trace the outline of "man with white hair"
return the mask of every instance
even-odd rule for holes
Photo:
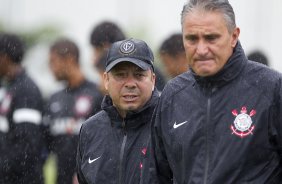
[[[155,115],[152,142],[154,153],[153,159],[156,166],[154,175],[158,176],[159,183],[197,184],[264,183],[281,183],[282,179],[281,154],[282,150],[282,78],[281,74],[263,65],[248,60],[238,39],[240,30],[236,25],[233,9],[227,0],[190,0],[184,7],[182,13],[182,27],[183,39],[186,55],[190,70],[172,80],[163,91]]]

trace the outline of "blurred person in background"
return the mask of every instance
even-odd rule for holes
[[[112,44],[113,43],[117,41],[124,40],[126,37],[124,33],[121,29],[116,23],[109,21],[103,21],[96,25],[93,29],[90,36],[90,43],[92,47],[93,52],[93,62],[94,66],[98,61],[107,51]]]
[[[102,105],[103,110],[90,118],[83,124],[80,133],[77,160],[78,177],[80,184],[88,184],[92,183],[99,184],[112,184],[116,183],[125,184],[133,184],[142,183],[140,179],[143,173],[144,166],[143,161],[146,156],[147,148],[147,144],[150,134],[150,121],[159,96],[159,93],[155,87],[154,58],[152,51],[144,41],[135,39],[126,40],[115,42],[110,49],[106,59],[106,66],[104,74],[105,87],[109,95],[105,95]]]
[[[101,109],[101,103],[103,96],[98,89],[98,88],[94,83],[87,80],[80,69],[79,54],[79,49],[75,43],[69,39],[61,38],[54,42],[50,48],[49,57],[49,62],[51,70],[57,80],[66,82],[66,87],[52,95],[51,96],[47,104],[46,111],[44,117],[44,124],[46,127],[46,139],[48,144],[48,148],[57,156],[57,168],[58,172],[57,177],[57,184],[70,184],[75,176],[75,168],[76,164],[75,160],[77,147],[79,130],[83,122],[89,117],[93,115]]]
[[[161,61],[163,64],[166,72],[169,77],[172,78],[176,77],[176,76],[185,72],[189,69],[184,47],[183,42],[182,34],[180,33],[175,33],[177,34],[173,34],[164,40],[161,45],[159,49],[159,53]]]
[[[256,62],[261,63],[267,66],[269,66],[269,62],[267,57],[262,51],[258,50],[254,51],[248,54],[248,59]]]
[[[41,157],[41,152],[43,147],[42,132],[42,119],[43,101],[41,93],[38,87],[34,82],[27,74],[21,64],[25,51],[25,47],[23,41],[16,35],[8,33],[0,33],[0,79],[2,84],[0,98],[0,184],[39,184],[43,183],[43,161]]]
[[[94,67],[96,64],[101,58],[109,48],[111,44],[117,41],[123,40],[127,37],[126,36],[122,30],[116,23],[109,21],[102,21],[94,27],[91,33],[90,40],[91,46],[92,44],[93,56],[93,61]],[[156,86],[159,91],[163,91],[161,90],[165,87],[166,80],[164,76],[160,70],[156,67],[155,66],[156,82]]]
[[[105,55],[103,55],[98,59],[96,65],[95,63],[95,68],[96,68],[101,79],[101,82],[99,84],[99,89],[102,94],[105,95],[107,94],[107,90],[105,89],[104,80],[103,76],[105,71],[106,67],[105,65],[107,56],[107,52],[105,53],[103,54]]]

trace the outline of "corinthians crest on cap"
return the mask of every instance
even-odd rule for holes
[[[249,114],[247,114],[247,109],[246,107],[242,107],[239,115],[237,111],[235,108],[232,112],[233,115],[236,116],[236,117],[233,123],[234,125],[235,126],[231,125],[232,134],[234,134],[242,138],[251,134],[253,134],[253,131],[255,127],[255,126],[251,124],[253,123],[251,117],[255,115],[256,113],[256,111],[255,110],[251,110]]]
[[[133,42],[129,40],[130,41],[126,41],[120,45],[120,52],[122,52],[124,54],[128,54],[132,53],[135,49],[135,46]]]

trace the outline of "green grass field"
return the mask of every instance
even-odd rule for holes
[[[51,154],[48,158],[44,166],[43,170],[44,174],[45,184],[56,184],[56,175],[57,171],[56,166],[56,158],[55,156]]]

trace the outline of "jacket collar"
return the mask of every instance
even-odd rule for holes
[[[22,80],[22,79],[26,74],[26,73],[25,69],[21,68],[15,75],[13,79],[7,82],[9,87],[11,85],[12,85],[17,82],[21,80]]]
[[[155,88],[150,99],[142,108],[137,111],[134,111],[128,112],[125,118],[122,118],[119,114],[117,110],[113,105],[112,100],[109,95],[105,95],[101,105],[102,109],[106,111],[111,120],[112,126],[117,127],[122,127],[122,123],[125,122],[125,127],[128,128],[133,128],[138,127],[142,124],[144,124],[150,121],[152,116],[152,112],[157,103],[159,96],[159,91]]]
[[[239,41],[238,41],[233,51],[233,53],[224,66],[223,69],[216,74],[212,76],[205,77],[201,77],[199,76],[191,70],[194,77],[197,83],[198,83],[202,86],[207,86],[205,85],[210,84],[212,86],[220,87],[234,79],[238,76],[247,62],[247,57],[246,57],[243,49]]]

